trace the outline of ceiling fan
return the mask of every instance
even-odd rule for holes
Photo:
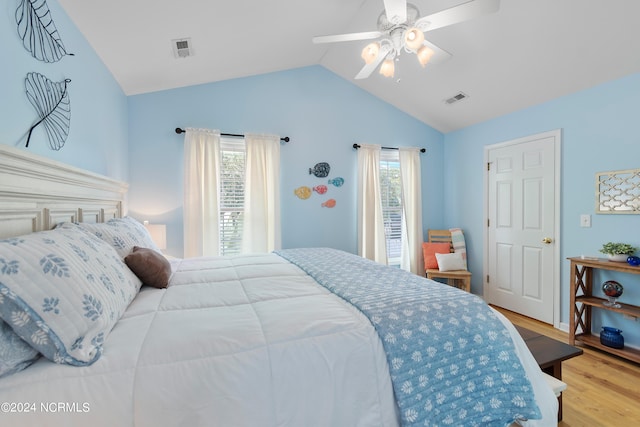
[[[500,0],[471,0],[464,3],[421,18],[418,8],[404,0],[383,0],[385,9],[378,18],[378,31],[373,31],[338,35],[318,36],[312,39],[313,43],[327,43],[376,39],[381,39],[367,45],[362,51],[362,57],[366,63],[354,79],[363,79],[369,77],[381,62],[380,73],[386,77],[393,77],[395,70],[394,60],[397,60],[402,51],[416,54],[419,63],[424,67],[430,62],[433,64],[441,62],[451,57],[449,53],[426,40],[423,33],[433,30],[473,19],[482,15],[495,12],[499,9]]]

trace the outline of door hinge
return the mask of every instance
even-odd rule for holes
[[[487,219],[487,227],[490,227],[490,219]]]
[[[488,274],[486,277],[486,283],[489,283],[490,282],[490,278]]]
[[[487,162],[487,171],[490,171],[490,166],[491,162]]]

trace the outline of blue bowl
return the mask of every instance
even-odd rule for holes
[[[622,331],[616,328],[608,327],[603,325],[600,335],[600,342],[604,345],[613,348],[620,349],[624,349],[624,337],[621,335]]]
[[[629,256],[627,259],[627,263],[631,265],[632,266],[636,266],[640,265],[640,257],[636,256]]]

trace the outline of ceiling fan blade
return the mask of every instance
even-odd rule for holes
[[[352,33],[337,35],[319,36],[313,37],[312,42],[316,44],[348,41],[352,41],[365,40],[377,38],[382,36],[382,33],[379,31],[373,31],[369,32]]]
[[[378,66],[386,57],[391,50],[391,45],[386,44],[382,46],[381,45],[378,55],[375,60],[371,63],[365,65],[355,77],[355,79],[363,79],[369,77],[372,73]]]
[[[416,21],[415,26],[419,28],[423,31],[429,31],[473,19],[482,15],[496,12],[499,8],[500,4],[500,0],[472,0],[467,2],[421,18]]]
[[[436,45],[426,40],[423,43],[423,45],[427,46],[434,51],[434,53],[427,65],[437,65],[442,63],[451,58],[452,54],[442,49]]]
[[[384,0],[385,11],[388,21],[392,23],[397,25],[406,22],[407,18],[407,7],[406,0]]]

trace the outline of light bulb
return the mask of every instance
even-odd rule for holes
[[[362,51],[361,56],[363,60],[364,60],[366,64],[370,64],[375,61],[378,55],[380,46],[378,42],[373,42],[366,46]]]
[[[417,57],[419,62],[422,66],[424,68],[427,64],[435,52],[430,48],[426,46],[423,46],[423,47],[419,49],[417,53]]]
[[[395,67],[393,59],[386,59],[383,63],[380,68],[380,74],[384,76],[385,77],[393,77],[394,75]]]
[[[424,41],[424,33],[417,28],[410,28],[406,30],[404,37],[405,45],[410,49],[415,51],[421,47]]]

